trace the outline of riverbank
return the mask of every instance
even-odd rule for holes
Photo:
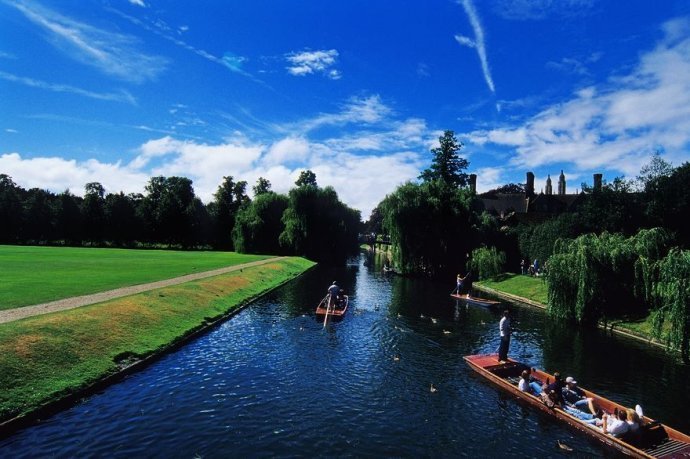
[[[544,278],[513,274],[504,274],[496,280],[489,280],[473,283],[474,288],[506,300],[539,308],[546,310],[548,302],[547,285]],[[601,322],[597,325],[606,331],[630,337],[658,347],[667,348],[665,344],[652,337],[650,316],[642,318],[625,318],[613,319],[606,322]]]
[[[0,432],[8,431],[70,404],[140,368],[199,333],[239,311],[253,300],[300,275],[314,266],[313,262],[298,257],[291,257],[218,276],[138,294],[71,310],[33,317],[0,325]]]

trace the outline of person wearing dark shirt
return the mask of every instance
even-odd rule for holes
[[[548,384],[544,390],[544,393],[556,404],[560,406],[565,406],[565,401],[563,397],[563,393],[564,383],[559,372],[554,372],[554,382]]]

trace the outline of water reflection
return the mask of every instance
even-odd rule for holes
[[[364,255],[344,268],[317,268],[266,297],[221,326],[146,369],[77,406],[0,442],[3,457],[63,457],[86,456],[131,457],[458,457],[614,456],[610,451],[488,384],[464,363],[462,355],[495,351],[498,345],[498,322],[503,307],[489,308],[465,304],[450,297],[451,285],[382,274],[380,260]],[[547,318],[541,310],[512,306],[515,330],[510,355],[539,367],[575,375],[582,385],[626,404],[642,403],[647,413],[687,432],[690,422],[682,416],[689,401],[685,388],[689,370],[657,350],[595,330],[579,330]],[[350,308],[344,320],[324,326],[313,311],[334,279],[351,295]],[[559,440],[576,450],[568,454],[557,446]]]

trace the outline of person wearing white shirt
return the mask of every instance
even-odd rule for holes
[[[503,316],[499,323],[500,341],[498,352],[498,361],[507,361],[507,356],[510,343],[511,325],[510,314],[508,310],[503,311]]]

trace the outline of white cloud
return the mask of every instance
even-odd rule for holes
[[[486,53],[484,33],[479,17],[471,0],[462,0],[461,3],[467,15],[474,32],[475,37],[474,40],[464,36],[456,35],[455,39],[461,45],[476,49],[480,61],[483,74],[488,87],[491,92],[495,92],[494,82],[492,78]]]
[[[22,158],[17,152],[0,155],[0,170],[12,177],[16,183],[26,189],[35,188],[47,189],[54,192],[61,192],[67,189],[77,195],[83,195],[83,187],[87,183],[96,181],[102,183],[108,192],[143,192],[149,176],[142,172],[124,167],[119,163],[103,163],[92,159],[82,162],[55,157]]]
[[[136,99],[128,92],[123,90],[117,93],[102,93],[94,92],[68,85],[47,82],[24,77],[17,76],[0,70],[0,78],[9,81],[27,86],[55,92],[70,93],[94,99],[107,101],[122,102],[136,105]]]
[[[297,76],[304,76],[310,74],[319,73],[323,74],[332,79],[340,79],[341,75],[340,71],[330,68],[336,64],[339,54],[336,49],[327,50],[307,51],[289,53],[285,57],[290,65],[286,68],[290,74]]]
[[[137,6],[143,7],[147,7],[146,3],[142,0],[128,0],[130,4]]]
[[[479,146],[492,144],[514,148],[517,153],[512,162],[515,166],[532,168],[562,162],[571,163],[579,170],[605,169],[621,171],[627,176],[635,176],[654,150],[662,149],[671,157],[687,158],[690,144],[690,80],[686,77],[690,72],[690,19],[670,21],[664,26],[665,36],[654,49],[642,54],[637,67],[626,75],[613,78],[606,84],[585,88],[579,91],[568,101],[546,108],[523,124],[468,133],[465,138]]]
[[[15,134],[13,133],[18,133],[18,131],[14,129],[10,128],[6,128],[5,131],[5,132]]]
[[[329,125],[341,125],[353,123],[360,123],[371,124],[380,122],[392,113],[392,109],[383,103],[379,95],[374,95],[366,97],[353,97],[336,113],[321,114],[313,118],[287,127],[291,131],[296,129],[301,132],[305,132]]]
[[[31,21],[49,34],[49,42],[54,43],[70,57],[95,68],[104,73],[123,80],[138,83],[155,79],[166,68],[167,60],[161,57],[146,55],[138,50],[138,40],[131,36],[103,30],[82,22],[71,19],[35,3],[30,4],[20,3],[10,3],[27,17]]]

